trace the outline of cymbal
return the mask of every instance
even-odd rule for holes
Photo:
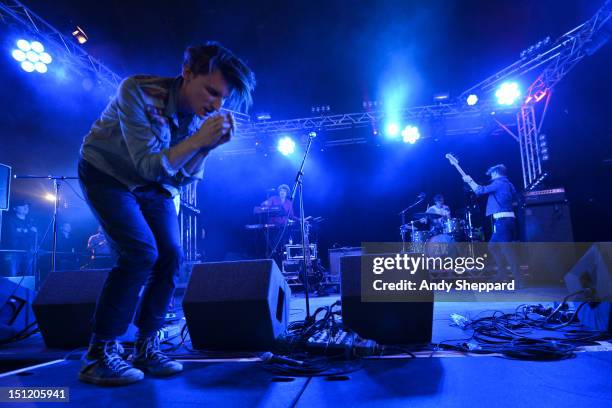
[[[431,220],[435,220],[443,217],[442,216],[442,215],[434,213],[420,212],[422,213],[414,213],[413,215],[413,219],[419,219],[426,218]]]

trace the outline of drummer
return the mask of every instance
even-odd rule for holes
[[[439,215],[442,217],[436,219],[430,220],[430,226],[432,230],[441,230],[445,221],[451,217],[450,207],[444,204],[444,198],[442,194],[437,194],[433,197],[434,205],[428,207],[426,212]]]

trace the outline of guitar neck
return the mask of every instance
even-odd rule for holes
[[[453,164],[453,165],[460,174],[462,177],[466,177],[467,175],[460,166],[459,164]]]

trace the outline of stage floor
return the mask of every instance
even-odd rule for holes
[[[336,378],[316,377],[280,377],[267,370],[263,363],[254,359],[214,360],[184,359],[185,373],[169,379],[148,378],[131,386],[108,389],[79,382],[76,378],[80,352],[73,353],[66,360],[66,351],[45,350],[39,335],[24,342],[0,349],[0,361],[6,370],[6,363],[20,355],[23,361],[28,357],[37,362],[56,360],[39,367],[29,367],[0,375],[0,387],[70,387],[70,406],[139,406],[163,407],[170,406],[281,407],[407,406],[416,407],[434,407],[493,406],[497,407],[548,406],[561,407],[612,406],[612,383],[609,379],[612,368],[612,349],[606,345],[589,348],[572,359],[549,362],[518,361],[494,356],[468,356],[454,352],[418,353],[416,358],[386,358],[364,359],[360,370]],[[466,337],[464,332],[449,324],[449,313],[474,314],[488,310],[513,310],[518,304],[505,303],[458,302],[438,302],[434,309],[433,342]],[[295,295],[290,308],[292,320],[302,319],[306,308],[303,296]],[[339,296],[311,298],[311,309],[333,303]],[[37,406],[34,404],[22,403],[17,406]],[[55,403],[39,403],[43,407]]]

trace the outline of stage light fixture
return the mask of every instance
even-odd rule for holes
[[[40,73],[46,73],[48,69],[46,64],[45,64],[41,62],[37,62],[33,65],[35,66],[35,70]]]
[[[386,127],[386,132],[385,132],[388,137],[393,138],[397,137],[400,133],[400,126],[396,123],[389,123]]]
[[[35,63],[39,61],[39,55],[38,53],[31,50],[26,53],[26,57],[30,62]]]
[[[30,41],[29,43],[27,40],[21,39],[19,40],[18,40],[16,44],[18,48],[24,52],[30,51],[31,49]]]
[[[50,193],[46,193],[48,194],[45,194],[44,199],[50,202],[55,202],[56,198],[54,194]]]
[[[21,64],[21,68],[25,71],[30,73],[34,71],[35,71],[35,67],[33,63],[29,61],[23,61]]]
[[[256,115],[256,119],[259,121],[271,120],[271,115],[267,112],[261,112]]]
[[[39,57],[41,62],[47,65],[51,64],[52,60],[52,58],[49,53],[44,52],[42,53],[41,53]]]
[[[277,148],[279,152],[285,156],[287,156],[293,153],[294,153],[296,145],[295,141],[290,137],[289,136],[285,136],[278,140]]]
[[[18,62],[23,70],[30,73],[33,72],[37,72],[43,74],[48,71],[48,66],[52,61],[51,55],[46,52],[43,44],[38,41],[33,41],[31,42],[21,39],[16,42],[17,48],[12,50],[12,57]]]
[[[512,105],[517,101],[521,94],[519,86],[516,82],[504,82],[499,87],[495,94],[498,104],[507,106]]]
[[[83,44],[87,42],[88,41],[88,37],[84,31],[83,29],[78,26],[77,26],[75,30],[72,33],[73,37],[76,39],[79,44]]]
[[[25,52],[20,49],[14,49],[12,52],[12,56],[16,61],[21,62],[25,61],[27,58]]]
[[[541,158],[544,162],[549,160],[549,153],[547,140],[547,136],[544,134],[540,134],[538,137],[538,143],[540,151]]]
[[[439,103],[448,102],[448,101],[450,98],[450,93],[446,92],[441,92],[433,95],[433,101]]]
[[[475,94],[471,94],[467,97],[466,101],[467,105],[472,106],[476,105],[476,104],[478,101],[478,96]]]
[[[44,47],[41,43],[37,41],[34,41],[30,43],[31,49],[38,54],[44,52]]]
[[[408,143],[413,144],[421,137],[418,127],[409,125],[403,129],[401,133],[402,137],[404,143]]]

